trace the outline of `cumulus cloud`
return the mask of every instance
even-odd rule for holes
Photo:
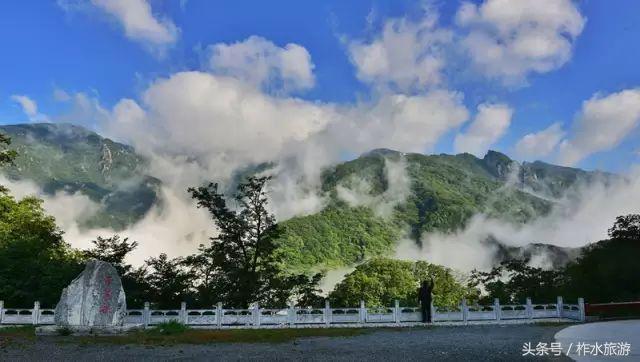
[[[269,90],[285,92],[309,89],[313,87],[315,82],[313,71],[314,66],[309,53],[305,48],[297,44],[289,43],[282,47],[277,46],[273,42],[258,36],[252,36],[243,41],[230,44],[221,43],[210,46],[209,66],[213,72],[244,80]]]
[[[39,112],[38,111],[38,107],[36,101],[29,97],[25,95],[19,95],[15,94],[10,97],[10,99],[19,105],[23,112],[27,117],[30,122],[48,122],[48,116]]]
[[[432,148],[441,135],[467,121],[468,115],[460,94],[447,91],[435,91],[415,96],[385,95],[372,102],[343,107],[289,97],[273,97],[246,83],[233,78],[200,72],[182,72],[154,82],[143,94],[141,103],[128,99],[122,100],[112,109],[110,121],[103,125],[109,135],[134,144],[139,151],[162,156],[164,162],[180,164],[198,163],[197,167],[187,170],[180,177],[194,171],[191,180],[198,180],[197,173],[209,177],[214,170],[217,177],[228,178],[238,167],[272,161],[286,160],[287,165],[295,165],[305,169],[304,175],[315,172],[324,165],[337,160],[346,152],[359,153],[378,147],[394,148],[404,151],[421,152]],[[174,172],[164,164],[157,171],[162,173]]]
[[[555,149],[565,135],[560,122],[553,124],[545,129],[535,133],[530,133],[521,138],[517,143],[515,147],[516,152],[519,156],[528,158],[545,157],[550,155]]]
[[[611,149],[619,144],[640,123],[640,89],[629,89],[607,95],[597,94],[587,101],[583,102],[581,112],[577,115],[572,128],[572,135],[561,143],[558,161],[565,165],[575,165],[586,157],[594,153]]]
[[[586,20],[572,0],[544,0],[538,1],[516,0],[486,0],[478,4],[464,1],[456,12],[454,23],[449,28],[438,24],[438,14],[434,6],[427,6],[423,13],[418,19],[406,17],[388,19],[383,23],[380,31],[367,40],[351,40],[347,42],[350,59],[355,66],[360,80],[378,87],[389,87],[396,91],[409,92],[418,91],[445,83],[444,75],[458,73],[460,65],[470,61],[473,71],[509,86],[525,84],[528,75],[532,73],[542,74],[559,68],[570,60],[576,38],[581,34]]]
[[[411,96],[399,94],[384,95],[373,103],[360,105],[346,112],[346,118],[352,120],[334,125],[333,134],[348,149],[362,152],[381,147],[407,152],[427,152],[432,150],[438,140],[447,132],[458,127],[468,119],[469,113],[462,101],[462,93],[441,90],[436,90],[424,94]]]
[[[454,141],[454,147],[457,152],[468,152],[481,157],[488,149],[493,144],[502,137],[509,127],[512,117],[513,111],[507,104],[482,104],[478,106],[478,111],[474,120],[465,132],[457,135]]]
[[[456,24],[467,33],[462,36],[461,44],[468,53],[474,66],[486,76],[498,79],[508,84],[522,83],[530,73],[545,73],[558,68],[571,59],[575,39],[581,34],[586,20],[572,0],[542,0],[538,1],[518,0],[486,0],[479,5],[469,2],[462,3],[456,15]]]
[[[404,18],[397,18],[386,21],[381,32],[368,42],[359,40],[350,42],[348,48],[351,61],[356,66],[358,78],[363,81],[381,86],[390,86],[395,89],[405,91],[436,85],[442,82],[442,72],[445,66],[444,52],[443,48],[452,41],[452,32],[438,27],[438,14],[430,10],[421,20],[414,21]]]
[[[67,12],[74,11],[84,11],[92,8],[97,9],[113,17],[122,27],[127,38],[142,44],[158,54],[162,56],[167,47],[175,43],[179,35],[179,29],[168,17],[161,18],[153,13],[150,3],[146,0],[58,0],[59,6]]]
[[[13,95],[9,98],[15,102],[19,104],[25,114],[26,115],[31,118],[36,116],[38,113],[37,104],[34,100],[29,97],[25,95]]]
[[[288,142],[302,141],[324,128],[333,116],[332,107],[292,98],[278,98],[272,97],[245,83],[229,77],[218,76],[202,72],[181,72],[155,82],[143,93],[141,105],[132,100],[121,100],[113,109],[111,122],[105,125],[112,136],[130,141],[142,151],[174,157],[177,163],[198,163],[204,176],[212,169],[218,177],[228,178],[237,167],[275,160]],[[164,174],[173,170],[158,171]],[[185,156],[191,159],[183,159],[179,156]]]

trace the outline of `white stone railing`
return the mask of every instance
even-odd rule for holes
[[[366,307],[363,301],[359,307],[332,308],[327,300],[325,308],[302,308],[291,305],[287,308],[267,308],[233,309],[223,308],[220,302],[216,307],[200,309],[187,309],[186,303],[182,303],[180,309],[163,310],[150,308],[150,303],[145,303],[144,309],[127,309],[126,324],[136,324],[151,326],[170,321],[177,321],[187,325],[208,326],[220,328],[238,326],[266,327],[275,326],[321,326],[352,325],[409,324],[421,322],[420,307],[401,307],[397,300],[393,307]],[[558,297],[555,304],[533,304],[529,297],[524,305],[501,305],[497,298],[492,305],[468,305],[464,299],[457,308],[432,306],[432,319],[434,323],[451,322],[498,321],[523,321],[537,319],[569,319],[579,321],[585,321],[584,300],[580,297],[577,304],[564,304],[562,297]],[[54,309],[41,309],[38,301],[31,309],[6,307],[0,300],[0,325],[43,325],[54,324]]]

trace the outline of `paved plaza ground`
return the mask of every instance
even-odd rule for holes
[[[422,361],[426,360],[441,361],[510,361],[522,359],[523,344],[529,342],[534,345],[539,342],[550,343],[554,341],[554,335],[568,325],[547,324],[543,325],[496,325],[478,326],[384,329],[368,330],[354,336],[314,337],[301,338],[279,343],[221,343],[158,345],[96,343],[75,337],[53,337],[13,338],[0,348],[0,360],[16,361],[59,360],[84,361],[110,361],[209,360],[232,361],[252,360],[341,361]],[[537,356],[528,358],[534,360],[569,360],[565,357]]]

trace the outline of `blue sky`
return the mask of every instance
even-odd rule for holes
[[[557,0],[559,7],[569,12],[555,21],[532,27],[492,16],[490,4],[501,0],[476,1],[469,21],[459,20],[463,2],[365,1],[205,1],[135,0],[149,7],[152,24],[161,35],[128,31],[121,15],[131,10],[125,6],[116,9],[103,4],[105,0],[85,1],[24,1],[0,2],[0,46],[4,50],[0,62],[0,123],[6,124],[45,120],[69,120],[92,126],[104,121],[82,120],[69,101],[61,101],[61,95],[83,94],[109,114],[122,99],[133,99],[150,117],[158,112],[141,98],[154,82],[184,71],[202,71],[242,77],[250,70],[227,66],[208,67],[209,47],[216,44],[235,44],[256,35],[280,49],[291,43],[307,49],[312,65],[312,86],[296,86],[294,90],[263,91],[274,98],[301,99],[311,104],[319,103],[333,107],[357,107],[360,103],[374,104],[389,94],[407,96],[424,95],[442,89],[459,95],[470,116],[441,133],[434,145],[425,144],[425,152],[482,151],[486,148],[498,149],[520,159],[563,160],[565,164],[623,172],[639,160],[639,117],[634,110],[640,79],[640,24],[637,20],[640,3],[632,0],[580,1]],[[368,78],[354,57],[358,45],[369,46],[381,39],[384,26],[394,21],[410,24],[404,31],[419,34],[441,32],[448,40],[438,41],[434,51],[420,39],[414,46],[425,46],[424,52],[442,61],[438,81],[416,81],[422,73],[418,66],[408,87],[392,74],[377,73]],[[470,34],[496,36],[495,31],[506,24],[515,36],[541,35],[552,44],[559,39],[568,39],[569,45],[543,59],[511,55],[479,66]],[[542,131],[556,122],[562,131],[547,152],[519,152],[516,145],[527,135]],[[508,124],[500,134],[487,134],[492,117],[506,117]],[[509,112],[486,113],[487,122],[480,121],[479,104],[504,106]],[[37,114],[27,115],[15,96],[25,96],[37,104]],[[617,139],[608,146],[589,144],[591,138],[608,132]],[[420,27],[423,21],[437,13],[437,25]],[[467,144],[478,137],[490,137],[475,148]],[[512,65],[518,69],[516,76],[502,72]],[[582,107],[597,94],[593,109]],[[626,127],[616,130],[609,129],[619,123],[627,123]],[[615,111],[620,107],[630,108],[628,113]],[[573,151],[562,150],[563,140]],[[284,70],[275,68],[283,78]],[[547,30],[556,25],[556,33]]]

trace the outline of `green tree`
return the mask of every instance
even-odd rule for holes
[[[121,276],[122,276],[130,272],[134,268],[130,265],[125,263],[126,256],[138,246],[138,241],[129,242],[128,238],[120,239],[120,235],[114,235],[114,236],[106,238],[99,236],[94,240],[91,241],[93,247],[84,251],[85,257],[92,258],[111,263],[116,269]]]
[[[566,294],[573,298],[584,297],[586,301],[592,303],[634,301],[640,299],[640,284],[638,280],[640,273],[640,263],[637,262],[640,255],[640,215],[636,214],[619,216],[609,232],[610,239],[600,241],[585,247],[580,257],[574,262],[568,265],[565,272],[567,280],[565,288]]]
[[[550,270],[529,266],[526,260],[511,260],[502,263],[491,270],[486,272],[474,270],[469,281],[472,286],[482,286],[486,293],[480,300],[486,303],[491,303],[494,298],[499,298],[502,303],[523,303],[528,296],[537,302],[554,302],[557,296],[562,294],[564,283],[564,275],[562,270]]]
[[[417,289],[421,280],[433,279],[435,285],[434,290],[434,304],[441,306],[454,306],[459,304],[463,297],[474,297],[474,291],[457,280],[450,269],[422,261],[415,263],[406,261],[383,258],[376,258],[358,266],[339,283],[330,294],[330,298],[333,304],[340,306],[357,306],[362,299],[369,306],[392,306],[395,300],[399,300],[402,305],[411,306],[418,304]]]
[[[276,251],[276,240],[280,234],[280,230],[273,215],[269,213],[266,186],[271,177],[248,177],[245,181],[241,182],[233,198],[234,208],[228,207],[226,197],[218,191],[218,184],[210,183],[207,187],[189,188],[188,190],[197,202],[198,207],[208,209],[219,231],[218,236],[211,238],[211,244],[200,248],[201,259],[191,258],[190,262],[195,262],[199,280],[206,281],[206,285],[201,282],[201,286],[209,289],[208,295],[217,295],[219,299],[227,305],[246,308],[250,303],[258,302],[262,304],[284,304],[291,297],[299,282],[313,283],[314,278],[286,276],[281,269],[282,259]]]
[[[640,241],[640,214],[628,214],[630,215],[618,216],[612,228],[608,230],[609,237],[612,239],[623,240],[629,240]]]
[[[149,286],[146,277],[146,271],[145,267],[135,268],[124,260],[138,245],[137,241],[130,242],[128,238],[121,239],[119,235],[106,238],[99,236],[94,240],[92,240],[93,248],[82,251],[85,258],[93,258],[111,263],[117,270],[121,278],[123,287],[125,291],[128,306],[134,308],[141,308],[149,296]]]
[[[53,307],[57,303],[62,290],[82,269],[82,255],[72,249],[63,241],[62,232],[56,225],[53,217],[46,215],[42,207],[42,200],[31,197],[24,198],[18,201],[4,192],[0,192],[0,296],[9,306],[22,306],[29,305],[38,299],[44,306]]]
[[[182,301],[192,304],[194,302],[191,291],[190,273],[183,267],[183,261],[181,258],[169,259],[166,254],[162,253],[156,258],[149,258],[145,263],[148,268],[144,278],[148,284],[149,290],[148,297],[155,307],[164,309],[177,308]]]

